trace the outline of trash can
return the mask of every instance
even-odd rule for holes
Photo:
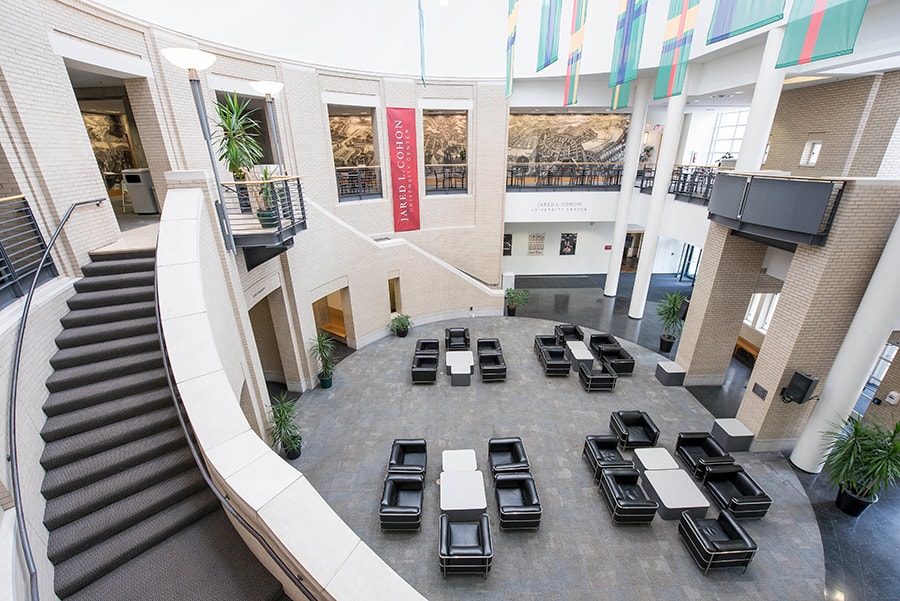
[[[159,214],[159,208],[152,182],[149,169],[145,168],[138,168],[136,169],[126,169],[122,171],[123,183],[124,190],[127,190],[128,197],[136,214]]]

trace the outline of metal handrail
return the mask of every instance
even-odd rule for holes
[[[9,447],[7,459],[11,464],[11,477],[12,491],[16,512],[17,531],[19,536],[30,582],[30,596],[32,601],[39,601],[37,572],[28,536],[22,509],[22,502],[18,468],[18,460],[16,446],[16,409],[18,376],[26,323],[34,292],[38,284],[39,278],[35,276],[26,296],[19,325],[14,354],[10,384],[8,427],[8,441]],[[74,209],[79,206],[90,204],[100,205],[104,198],[94,200],[80,201],[70,205],[49,241],[35,272],[40,273],[48,258],[55,242]]]
[[[157,331],[169,391],[184,435],[193,458],[204,480],[227,512],[260,544],[269,556],[289,579],[303,594],[310,601],[318,601],[302,582],[301,577],[293,572],[264,537],[238,512],[234,508],[226,496],[219,488],[210,476],[203,459],[190,433],[174,381],[162,329],[158,292],[158,270],[154,276],[154,294]]]

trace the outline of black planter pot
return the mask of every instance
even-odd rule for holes
[[[660,336],[660,340],[659,347],[661,353],[668,354],[672,349],[675,341],[675,337],[669,336],[664,334]]]
[[[396,329],[395,332],[398,337],[402,338],[406,337],[410,329],[406,328],[402,328],[404,329]]]
[[[835,502],[836,507],[846,514],[854,517],[858,517],[870,506],[877,502],[877,495],[871,498],[864,498],[844,489],[841,487],[838,492]]]
[[[513,306],[507,305],[507,315],[510,316],[516,316],[517,307]]]
[[[320,383],[320,388],[327,389],[332,387],[333,376],[322,376],[320,373],[318,376]]]
[[[259,210],[255,213],[262,228],[273,228],[279,226],[279,220],[277,210]]]
[[[301,444],[297,445],[296,449],[286,449],[285,452],[286,457],[288,460],[292,460],[296,459],[301,456]]]

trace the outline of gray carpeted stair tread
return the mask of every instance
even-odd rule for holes
[[[76,410],[115,399],[162,387],[167,386],[167,380],[165,370],[161,368],[128,375],[71,389],[50,393],[44,406],[44,413],[49,417]]]
[[[152,301],[154,297],[154,285],[145,285],[116,289],[94,291],[78,292],[68,299],[67,304],[71,310],[77,310],[95,307],[120,305],[130,303]]]
[[[133,525],[155,513],[205,488],[206,484],[198,470],[187,470],[152,486],[104,507],[75,521],[50,532],[48,543],[48,558],[54,563],[59,563],[85,550],[96,543]]]
[[[89,257],[93,262],[112,261],[128,259],[155,258],[156,254],[155,248],[149,248],[145,249],[120,250],[112,251],[95,250],[89,253]]]
[[[170,506],[123,531],[114,535],[85,551],[55,565],[54,589],[59,597],[65,598],[100,577],[141,554],[150,548],[217,509],[220,503],[210,490],[206,489]],[[182,561],[192,563],[195,557],[202,555],[198,546],[191,555],[182,556]],[[204,574],[204,580],[211,579],[215,572]],[[114,598],[127,599],[123,595]]]
[[[91,344],[157,332],[157,323],[155,317],[144,317],[78,327],[67,328],[54,340],[59,349]]]
[[[78,346],[59,350],[51,357],[50,362],[54,369],[58,370],[79,365],[150,351],[159,351],[160,346],[158,332],[127,337],[109,341],[102,344]]]
[[[174,407],[164,407],[154,411],[113,423],[46,444],[40,460],[41,465],[48,470],[53,469],[116,447],[175,427],[178,423],[177,413]]]
[[[137,302],[72,310],[59,320],[65,329],[133,319],[144,317],[155,317],[155,301],[150,301]]]
[[[190,452],[186,446],[118,473],[69,493],[47,500],[43,522],[49,531],[78,519],[104,506],[148,487],[175,474],[179,473],[196,465]]]
[[[77,292],[82,292],[117,289],[132,287],[154,285],[154,272],[150,272],[142,272],[104,275],[85,277],[75,282],[74,287]]]
[[[161,350],[155,350],[125,355],[114,358],[55,370],[46,381],[46,386],[51,393],[99,382],[113,377],[122,376],[163,367]]]
[[[92,601],[112,599],[126,599],[130,601],[149,601],[172,600],[211,601],[233,600],[252,601],[281,601],[283,593],[277,581],[254,557],[227,518],[224,509],[214,512],[67,598],[67,601]]]
[[[159,408],[172,405],[171,395],[168,387],[160,387],[149,391],[112,400],[54,416],[46,420],[41,432],[41,436],[46,443],[112,423],[116,421],[149,412]]]
[[[41,488],[42,493],[46,499],[51,499],[70,492],[98,480],[147,461],[163,453],[176,450],[185,444],[184,434],[180,425],[106,450],[101,452],[46,471]]]
[[[110,259],[92,262],[82,267],[82,273],[86,276],[109,275],[109,274],[154,271],[155,267],[155,257],[148,257],[150,258]]]

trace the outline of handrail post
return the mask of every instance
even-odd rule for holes
[[[39,601],[37,572],[28,536],[23,512],[16,445],[16,407],[18,374],[27,319],[34,293],[39,280],[38,276],[45,265],[55,242],[73,211],[76,207],[89,204],[100,205],[105,199],[101,198],[96,200],[80,201],[70,205],[48,243],[39,263],[25,300],[18,330],[11,372],[8,425],[8,441],[9,449],[7,458],[11,465],[11,480],[13,497],[16,508],[16,523],[24,557],[29,574],[31,601]]]

